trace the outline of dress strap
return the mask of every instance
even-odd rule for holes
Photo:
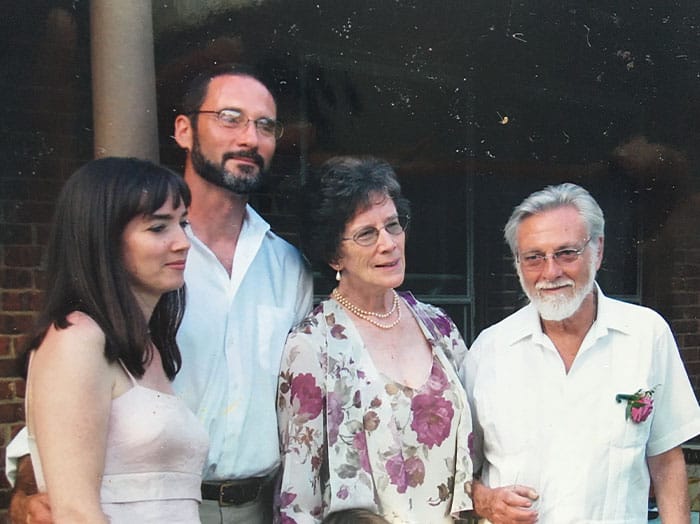
[[[132,383],[133,387],[138,385],[136,380],[127,368],[121,359],[118,359],[118,361],[124,371],[130,379]]]
[[[24,404],[25,414],[29,413],[29,406],[30,400],[32,396],[32,387],[31,376],[32,364],[33,356],[35,349],[28,349],[26,369],[26,384],[25,397]],[[27,417],[27,422],[26,424],[29,431],[29,417]]]

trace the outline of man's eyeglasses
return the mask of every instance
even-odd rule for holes
[[[561,266],[569,265],[577,261],[591,240],[589,237],[580,248],[565,248],[554,252],[550,255],[535,252],[522,254],[518,254],[518,261],[525,270],[541,270],[545,265],[545,261],[550,258]]]
[[[350,237],[341,238],[342,241],[352,240],[359,245],[365,247],[374,245],[379,238],[380,230],[374,227],[367,227],[359,230]],[[398,236],[407,230],[410,219],[410,216],[397,216],[385,224],[382,229],[386,230],[390,234],[394,236]]]
[[[241,131],[245,129],[250,122],[253,122],[257,131],[261,136],[278,139],[282,137],[284,130],[283,124],[276,120],[264,117],[256,119],[249,118],[242,112],[236,109],[228,108],[217,111],[203,110],[190,112],[190,114],[214,114],[220,125],[227,128]]]

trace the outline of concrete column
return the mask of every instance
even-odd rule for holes
[[[90,0],[93,110],[95,157],[114,156],[131,156],[155,161],[159,161],[152,13],[151,0]]]

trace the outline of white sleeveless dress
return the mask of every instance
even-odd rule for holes
[[[101,486],[101,503],[103,511],[113,524],[153,523],[186,524],[199,523],[198,507],[201,500],[201,473],[208,449],[209,442],[207,433],[191,411],[175,396],[141,386],[127,370],[134,387],[112,400],[107,441],[104,473]],[[39,453],[33,435],[29,430],[29,446],[39,491],[46,491]]]

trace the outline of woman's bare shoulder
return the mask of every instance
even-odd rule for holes
[[[62,328],[51,325],[47,331],[46,335],[39,348],[39,352],[45,347],[51,347],[60,350],[69,350],[73,352],[93,351],[96,348],[100,349],[100,354],[102,354],[105,342],[105,336],[103,331],[94,319],[85,313],[78,311],[74,311],[69,314],[66,319],[68,322],[67,328]]]
[[[104,335],[97,322],[89,315],[81,311],[72,311],[66,318],[71,327],[78,329],[79,331],[93,334],[98,333]]]

